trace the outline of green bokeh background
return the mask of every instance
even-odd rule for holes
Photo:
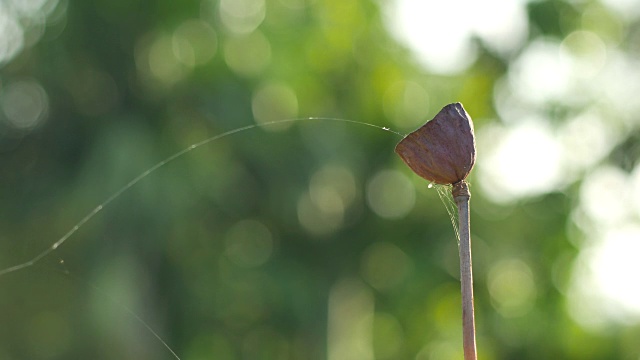
[[[137,318],[143,319],[182,359],[461,359],[461,320],[456,241],[448,215],[436,192],[406,168],[392,151],[401,136],[375,127],[329,120],[308,120],[249,129],[208,143],[168,163],[123,193],[83,226],[59,248],[30,267],[0,277],[0,359],[172,359],[171,354]],[[0,133],[0,268],[26,262],[49,247],[95,207],[148,168],[192,144],[243,126],[288,118],[331,117],[356,120],[406,133],[435,115],[444,104],[460,101],[475,120],[476,131],[499,120],[492,99],[494,85],[512,64],[477,41],[480,56],[468,70],[458,75],[436,75],[415,64],[409,52],[388,34],[382,19],[384,2],[369,0],[266,1],[265,20],[250,34],[236,35],[222,23],[218,1],[62,0],[48,18],[41,39],[0,68],[1,87],[25,79],[39,83],[48,96],[47,121],[32,129],[15,129],[3,123]],[[579,248],[567,235],[577,231],[570,218],[579,184],[509,204],[496,204],[473,187],[477,175],[472,172],[472,228],[479,359],[637,359],[640,355],[640,325],[612,325],[602,332],[585,329],[569,316],[565,286]],[[492,302],[486,279],[493,264],[509,258],[523,259],[536,282],[534,304],[518,316],[503,316]],[[593,3],[555,0],[528,3],[531,41],[541,37],[560,39],[585,24],[579,21],[583,9]],[[399,170],[416,190],[414,208],[399,218],[379,216],[368,204],[368,196],[395,198],[406,190],[381,187],[388,194],[372,194],[372,179],[385,170]],[[409,81],[420,84],[429,95],[419,114],[393,113],[405,99],[388,91],[395,84]],[[352,343],[339,355],[330,353],[340,341],[330,333],[344,310],[347,337],[367,340],[361,351]],[[631,35],[640,25],[634,22],[620,36],[620,50],[635,52]],[[618,149],[608,161],[619,167],[637,160]],[[566,111],[560,100],[548,114],[561,123]],[[632,132],[619,142],[635,148]],[[348,324],[350,313],[360,323]]]

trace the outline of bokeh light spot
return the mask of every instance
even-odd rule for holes
[[[0,105],[4,114],[10,125],[17,129],[24,130],[32,129],[42,123],[48,117],[49,104],[48,97],[45,91],[40,84],[32,80],[25,80],[12,83],[6,86],[0,93]]]
[[[495,201],[506,202],[511,201],[520,197],[537,195],[558,187],[565,181],[561,160],[562,150],[560,145],[551,131],[541,120],[531,120],[506,128],[496,128],[486,127],[479,133],[478,138],[483,140],[478,141],[478,152],[484,153],[484,161],[478,163],[478,168],[482,190]]]
[[[296,116],[298,112],[298,101],[296,93],[287,85],[280,83],[268,83],[257,89],[252,98],[252,111],[257,124],[265,124],[279,120],[290,119]],[[283,122],[263,127],[266,131],[278,131],[288,129],[292,124],[292,122]]]
[[[367,202],[369,206],[375,213],[381,217],[391,219],[401,218],[407,215],[413,208],[415,204],[415,189],[413,184],[403,173],[393,170],[384,170],[377,173],[370,181],[367,186]]]
[[[375,313],[373,320],[373,344],[375,359],[398,359],[404,344],[404,332],[402,326],[396,317],[387,313]]]
[[[499,53],[507,55],[518,49],[526,40],[528,33],[528,21],[523,3],[518,1],[510,2],[495,0],[479,2],[471,0],[436,1],[396,0],[390,3],[387,9],[389,30],[401,41],[408,45],[416,54],[419,61],[428,69],[436,73],[451,74],[463,71],[476,60],[477,51],[472,41],[472,36],[477,36],[484,40],[491,48]]]
[[[177,59],[185,65],[192,67],[205,64],[213,58],[217,49],[217,35],[213,28],[203,21],[199,20],[189,20],[180,25],[174,33],[172,37],[174,54]]]
[[[569,56],[572,75],[579,79],[589,79],[595,76],[605,65],[607,57],[607,53],[606,46],[602,40],[594,33],[587,31],[574,31],[565,38],[561,44],[561,51]]]
[[[21,51],[24,45],[24,33],[22,28],[18,22],[5,11],[1,5],[0,7],[0,34],[3,34],[0,37],[0,65],[12,59],[15,55]]]
[[[389,290],[398,285],[408,276],[412,268],[412,264],[410,259],[405,252],[393,244],[384,242],[377,242],[368,247],[363,254],[361,270],[363,277],[371,286],[380,291],[384,291]]]
[[[312,201],[317,204],[321,203],[321,193],[328,191],[333,192],[340,197],[341,203],[345,208],[353,202],[356,196],[356,184],[354,176],[350,170],[342,166],[330,164],[324,166],[319,170],[313,174],[310,181],[309,190]]]
[[[640,16],[640,2],[633,0],[601,0],[605,5],[616,11],[622,16],[628,19],[632,19],[632,18]]]
[[[457,342],[451,341],[433,341],[428,344],[420,350],[416,357],[416,360],[444,360],[457,359],[462,358],[463,355]]]
[[[235,224],[227,233],[225,239],[226,247],[225,254],[234,264],[244,267],[254,267],[262,265],[268,260],[272,253],[273,249],[273,240],[272,235],[268,228],[263,224],[255,220],[244,220]]]
[[[637,164],[630,176],[630,180],[632,188],[632,194],[631,203],[635,212],[635,215],[640,218],[640,164]]]
[[[467,0],[466,6],[470,7],[465,13],[470,14],[472,23],[473,33],[477,34],[491,49],[502,55],[508,56],[520,48],[526,42],[529,28],[528,17],[526,11],[526,1],[512,1],[492,0],[479,2],[471,0]]]
[[[138,41],[135,51],[135,61],[142,81],[145,82],[149,89],[152,89],[159,83],[166,86],[170,86],[183,79],[186,74],[186,67],[178,59],[175,52],[172,37],[164,34],[149,34]]]
[[[328,309],[327,360],[349,360],[353,359],[366,360],[373,360],[372,330],[374,315],[374,297],[369,287],[355,279],[342,279],[332,286],[329,294]]]
[[[267,66],[271,59],[271,47],[268,40],[261,32],[257,31],[247,35],[242,35],[230,37],[225,41],[224,48],[224,58],[226,63],[230,69],[239,75],[248,77],[260,74]]]
[[[427,116],[429,112],[429,96],[423,86],[411,81],[405,82],[398,82],[391,86],[385,93],[383,106],[386,116],[392,120],[397,125],[404,128],[413,128],[419,126],[427,120]]]
[[[607,121],[622,121],[626,122],[625,126],[636,127],[638,123],[636,115],[640,110],[640,99],[637,95],[640,91],[640,66],[635,55],[627,54],[612,48],[608,54],[608,61],[600,73],[592,89],[594,95],[592,100],[608,104],[602,109],[607,111]]]
[[[505,317],[516,317],[524,315],[532,309],[537,296],[537,292],[532,272],[529,266],[522,261],[517,259],[509,259],[507,260],[502,260],[493,266],[488,273],[488,285],[493,305],[500,314]]]
[[[508,74],[511,88],[520,98],[532,103],[538,105],[561,98],[566,98],[570,87],[571,64],[566,58],[561,56],[560,48],[560,44],[551,40],[533,40],[520,55],[509,70]]]
[[[35,45],[41,38],[47,28],[47,17],[51,15],[54,17],[59,17],[65,13],[66,3],[59,7],[59,0],[5,0],[0,3],[0,67],[9,62],[14,58],[25,48]],[[58,14],[53,14],[55,10]],[[57,19],[53,19],[55,24]]]
[[[222,22],[229,31],[238,34],[247,34],[253,32],[261,24],[265,17],[266,12],[265,1],[263,0],[220,0],[220,14]]]
[[[582,171],[594,165],[605,157],[611,149],[612,144],[617,143],[617,137],[612,130],[598,114],[588,111],[566,121],[559,130],[559,140],[563,149],[563,156],[568,169],[572,169],[575,172]]]
[[[462,71],[468,67],[476,58],[476,50],[468,40],[470,30],[463,19],[454,22],[451,17],[442,15],[448,13],[452,13],[463,6],[462,1],[440,1],[436,2],[403,0],[397,0],[392,3],[390,23],[392,32],[398,39],[412,48],[420,62],[428,69],[438,73],[450,74]]]
[[[574,265],[573,276],[568,295],[568,309],[573,318],[584,326],[595,329],[602,328],[613,322],[628,324],[637,324],[640,320],[640,289],[638,285],[637,276],[640,272],[640,264],[637,260],[637,256],[640,251],[640,226],[635,223],[627,223],[614,228],[610,228],[594,238],[594,244],[582,250]]]
[[[46,11],[47,9],[51,10],[57,4],[58,0],[10,0],[6,1],[10,4],[11,9],[18,13],[20,16],[25,16],[48,15]]]
[[[620,195],[622,190],[631,188],[628,176],[621,170],[617,168],[609,166],[602,166],[592,171],[584,180],[581,186],[580,193],[580,207],[588,216],[592,222],[608,225],[619,223],[630,215],[633,206],[626,197]]]
[[[316,235],[322,235],[330,233],[338,229],[342,223],[343,219],[342,214],[336,212],[326,213],[316,206],[310,198],[308,193],[304,193],[299,199],[297,209],[298,218],[301,225],[308,231]]]
[[[618,15],[616,15],[614,11],[610,11],[607,6],[599,2],[589,3],[582,11],[581,18],[581,27],[583,30],[593,32],[606,41],[609,45],[619,45],[626,35],[627,32],[626,25]],[[636,0],[630,0],[634,2]]]
[[[356,195],[356,184],[352,173],[347,169],[338,165],[329,164],[324,166],[313,174],[310,180],[308,193],[304,193],[300,198],[298,202],[298,217],[301,225],[308,231],[317,235],[329,234],[342,226],[346,210],[354,200]]]
[[[627,315],[633,315],[636,321],[640,319],[640,287],[637,281],[637,276],[640,272],[640,262],[637,258],[640,253],[640,226],[634,224],[610,231],[601,243],[596,248],[591,259],[591,265],[595,271],[595,276],[594,280],[597,287],[616,304],[622,307],[621,311]]]

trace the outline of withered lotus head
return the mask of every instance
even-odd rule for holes
[[[408,135],[396,146],[395,151],[415,173],[429,181],[438,184],[453,184],[465,179],[473,168],[476,157],[475,139],[472,120],[460,103],[454,103],[446,106],[431,120],[418,129]]]

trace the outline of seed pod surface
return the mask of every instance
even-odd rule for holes
[[[465,179],[473,168],[476,157],[475,139],[472,120],[460,103],[454,103],[446,106],[431,120],[418,129],[408,135],[396,146],[395,151],[415,173],[429,181],[439,184],[453,184]]]

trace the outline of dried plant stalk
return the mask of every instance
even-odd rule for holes
[[[477,360],[474,312],[469,209],[470,192],[465,180],[475,164],[476,156],[475,139],[472,120],[460,103],[453,103],[446,106],[430,121],[415,131],[407,135],[396,147],[396,152],[415,173],[435,184],[452,184],[452,195],[458,209],[459,219],[459,244],[463,321],[463,347],[465,360]]]
[[[464,360],[476,360],[475,317],[474,312],[473,289],[472,263],[471,248],[469,207],[470,193],[466,181],[463,180],[453,185],[452,193],[453,197],[458,209],[459,221],[459,250],[460,264],[462,307],[463,341]]]

